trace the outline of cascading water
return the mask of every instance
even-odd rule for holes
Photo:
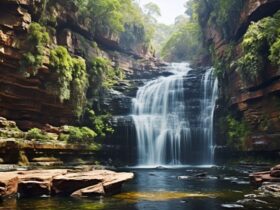
[[[201,103],[201,108],[200,112],[199,121],[200,121],[198,130],[201,135],[203,149],[203,160],[202,158],[203,163],[213,163],[214,156],[213,135],[213,130],[214,116],[215,106],[218,94],[218,80],[214,79],[213,70],[212,68],[206,71],[202,78],[201,84],[202,84],[203,93],[203,97]]]
[[[195,164],[208,164],[212,163],[213,157],[213,119],[215,103],[217,95],[217,80],[214,79],[212,68],[204,72],[196,72],[189,67],[185,62],[180,64],[173,64],[169,67],[170,71],[173,75],[166,77],[161,77],[155,80],[149,82],[138,90],[136,98],[133,101],[133,106],[132,115],[135,125],[137,137],[138,159],[138,165],[147,166],[170,165]],[[189,84],[198,84],[202,84],[196,88]]]

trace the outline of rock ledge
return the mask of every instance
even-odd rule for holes
[[[86,172],[70,172],[66,169],[54,169],[52,170],[37,170],[27,171],[5,172],[0,173],[0,198],[10,197],[17,194],[19,197],[42,196],[52,196],[59,195],[81,197],[101,196],[112,195],[121,192],[122,184],[127,181],[133,179],[134,175],[133,173],[121,173],[105,170],[94,170]]]

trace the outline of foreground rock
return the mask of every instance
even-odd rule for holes
[[[18,176],[13,173],[8,172],[6,173],[1,173],[0,176],[0,197],[2,198],[11,196],[16,194],[18,189]]]
[[[265,196],[271,196],[276,198],[280,198],[280,183],[267,183],[263,185],[260,189],[260,191],[264,193]]]
[[[134,173],[118,173],[106,170],[94,170],[86,172],[70,172],[65,169],[59,169],[57,170],[38,170],[28,171],[6,172],[0,173],[0,197],[3,198],[17,194],[21,197],[39,196],[48,195],[46,196],[57,195],[71,195],[77,197],[101,196],[112,195],[121,192],[122,184],[127,181],[130,180],[134,177]]]
[[[278,166],[272,167],[270,171],[260,172],[250,174],[250,181],[255,184],[262,184],[264,182],[280,182],[280,165],[276,165]]]

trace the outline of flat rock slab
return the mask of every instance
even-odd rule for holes
[[[103,177],[103,179],[101,183],[91,186],[84,188],[74,192],[71,196],[78,197],[89,197],[101,195],[111,195],[115,194],[120,193],[120,192],[122,188],[122,184],[127,181],[133,179],[134,175],[133,173],[117,173],[104,170],[103,171],[99,171],[98,175],[96,176]]]
[[[28,197],[35,196],[50,195],[51,193],[52,182],[53,178],[59,175],[62,175],[67,174],[67,170],[63,169],[60,169],[56,170],[39,170],[25,171],[17,172],[17,174],[19,178],[18,188],[18,192],[21,197]]]
[[[26,171],[4,172],[0,173],[0,198],[1,198],[13,195],[17,193],[22,197],[49,195],[59,195],[88,196],[112,195],[121,191],[122,184],[126,181],[130,180],[134,177],[134,173],[121,173],[105,170],[94,170],[86,172],[70,172],[65,169],[59,169],[55,170],[38,170]]]
[[[264,182],[280,182],[280,165],[278,165],[270,169],[270,171],[260,172],[258,172],[250,174],[250,179],[251,183],[258,184],[262,184]]]
[[[124,182],[132,179],[134,175],[131,173],[117,173],[112,171],[104,170],[92,170],[94,171],[75,173],[69,173],[65,175],[58,176],[53,179],[53,184],[52,188],[54,193],[59,194],[78,196],[78,195],[83,196],[92,194],[93,195],[98,194],[96,195],[105,194],[110,194],[113,188],[117,188],[117,192],[121,190],[122,184]],[[101,183],[103,186],[97,185]]]

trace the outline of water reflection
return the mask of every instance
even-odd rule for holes
[[[10,210],[14,209],[21,210],[107,210],[142,210],[144,209],[151,210],[223,210],[222,204],[234,203],[238,200],[243,199],[245,194],[253,193],[254,188],[245,182],[242,185],[232,179],[243,181],[247,179],[247,175],[236,172],[231,172],[213,169],[170,169],[166,170],[146,169],[133,169],[136,175],[134,180],[124,186],[124,193],[112,197],[97,199],[79,199],[58,197],[54,198],[22,199],[17,200],[13,199],[7,200],[0,204],[0,209]],[[203,178],[185,179],[178,179],[179,176],[190,176],[202,172],[207,173],[211,176]],[[244,210],[255,210],[257,206],[245,206]],[[277,200],[276,203],[270,205],[272,209],[277,209]],[[215,179],[210,177],[216,177]]]

